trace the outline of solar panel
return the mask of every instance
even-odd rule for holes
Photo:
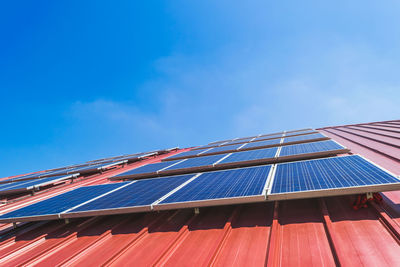
[[[171,156],[167,158],[163,159],[163,161],[167,161],[175,159],[182,158],[192,157],[204,152],[210,149],[208,148],[209,149],[205,149],[193,150],[187,151]]]
[[[225,144],[229,142],[228,141],[226,142],[219,143],[204,145],[191,149],[193,150],[206,149],[208,148],[217,147]]]
[[[241,144],[248,142],[249,142],[255,138],[253,137],[249,138],[237,139],[229,142],[223,145],[225,145]]]
[[[349,151],[339,144],[332,140],[323,141],[306,143],[291,145],[283,146],[279,154],[279,158],[295,156],[295,155],[300,156],[306,154],[314,154],[318,153],[327,154],[333,153],[334,154],[345,153]]]
[[[261,141],[248,143],[243,146],[240,150],[246,150],[252,148],[259,148],[272,146],[276,146],[280,144],[281,138],[277,139],[274,139]]]
[[[267,163],[272,161],[275,157],[277,153],[278,149],[277,147],[272,147],[274,148],[269,148],[253,150],[233,153],[226,158],[219,162],[216,166],[227,165],[227,164],[234,165],[241,163],[241,164],[246,163],[252,162],[255,163]]]
[[[153,175],[157,175],[157,171],[182,161],[183,160],[176,160],[172,161],[167,161],[144,165],[139,167],[122,173],[111,177],[113,180],[118,179],[128,178],[139,177],[149,176]]]
[[[233,144],[235,145],[224,146],[212,148],[209,150],[201,154],[201,155],[205,155],[209,154],[218,153],[231,152],[235,151],[239,148],[245,144]]]
[[[127,160],[123,160],[119,161],[110,163],[102,163],[89,165],[81,166],[82,167],[69,168],[52,172],[50,172],[40,175],[40,177],[47,177],[61,175],[72,174],[77,173],[84,174],[88,174],[92,173],[99,172],[108,168],[111,167],[118,165],[123,164],[127,162]]]
[[[400,180],[393,175],[375,165],[358,155],[348,156],[302,161],[287,163],[277,164],[275,175],[272,181],[272,185],[268,195],[268,199],[272,200],[314,197],[372,192],[396,190],[400,189]]]
[[[229,140],[217,141],[209,143],[208,145],[217,145],[231,141],[232,141],[230,138]]]
[[[24,175],[17,177],[12,178],[4,180],[2,180],[1,179],[0,184],[13,182],[16,181],[20,181],[34,179],[39,178],[39,177],[41,173],[36,173],[34,174]]]
[[[154,210],[181,208],[219,205],[240,203],[265,201],[265,185],[270,173],[271,167],[270,165],[263,166],[204,173],[199,176],[181,188],[164,199],[154,206]]]
[[[281,137],[282,139],[282,134],[278,134],[280,135],[263,136],[258,137],[251,142],[255,142],[265,140],[270,140],[275,139],[280,140]]]
[[[150,211],[151,209],[151,204],[153,203],[174,189],[191,179],[194,175],[189,175],[175,176],[163,178],[156,178],[136,181],[114,192],[90,202],[72,209],[67,212],[63,212],[61,216],[63,218],[90,216],[124,213]]]
[[[5,214],[0,216],[0,222],[29,221],[55,219],[59,218],[58,214],[66,210],[106,193],[116,189],[128,183],[128,182],[123,183],[118,183],[81,187],[65,193],[39,202]]]
[[[310,128],[306,128],[306,129],[290,130],[285,131],[286,134],[291,133],[303,132],[310,131],[314,131],[314,130]]]
[[[12,194],[37,189],[42,186],[44,186],[55,183],[56,182],[68,179],[75,177],[76,176],[69,175],[67,176],[60,176],[44,178],[19,181],[14,182],[5,184],[0,184],[0,195]]]
[[[285,133],[285,134],[286,137],[290,136],[294,136],[307,134],[318,133],[318,131],[312,130],[305,130],[303,131],[291,132]]]
[[[250,140],[259,136],[252,136],[248,137],[238,138],[231,141],[245,140]]]
[[[193,169],[197,171],[201,169],[207,169],[213,167],[213,163],[214,164],[221,159],[227,155],[228,154],[219,154],[217,155],[205,156],[193,158],[188,159],[177,164],[166,168],[159,172],[162,173],[171,173],[172,169],[176,171],[174,172],[175,174],[177,170],[186,169]]]
[[[260,137],[270,137],[272,138],[277,137],[281,137],[283,134],[283,132],[279,133],[265,134],[264,134],[257,136]]]
[[[287,143],[304,142],[304,141],[307,142],[313,140],[317,140],[330,139],[324,135],[320,133],[316,133],[314,134],[309,134],[296,136],[290,137],[285,137],[283,141],[283,144]]]

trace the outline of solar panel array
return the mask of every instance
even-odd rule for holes
[[[141,167],[122,173],[111,178],[113,180],[132,178],[140,178],[162,176],[173,174],[179,174],[192,173],[200,171],[226,169],[236,167],[251,166],[255,165],[279,162],[293,158],[302,158],[319,157],[322,155],[335,155],[347,152],[347,149],[333,141],[324,141],[302,144],[302,146],[298,145],[294,145],[286,146],[285,150],[275,147],[237,152],[190,158],[181,160],[167,161],[145,165]],[[280,154],[279,152],[285,151],[285,155]]]
[[[130,213],[134,210],[139,211],[151,210],[151,204],[153,203],[174,189],[190,179],[194,175],[184,175],[182,176],[176,176],[165,178],[159,178],[135,181],[133,183],[129,183],[125,186],[115,191],[100,198],[96,199],[78,207],[71,209],[65,212],[69,218],[74,214],[80,216],[84,214],[94,213],[97,215],[102,211],[107,213],[112,210],[116,213],[121,212],[126,214],[126,209],[130,209]]]
[[[399,179],[368,161],[357,155],[352,156],[338,157],[314,160],[302,161],[278,164],[269,195],[269,199],[285,199],[334,195],[338,195],[345,193],[357,193],[378,191],[387,189],[392,190],[400,188]]]
[[[277,147],[273,147],[273,148],[260,149],[256,150],[245,151],[241,152],[233,153],[228,157],[222,160],[219,164],[229,163],[233,163],[250,161],[264,159],[268,158],[271,159],[275,158],[275,157],[277,153],[278,149]]]
[[[396,190],[400,189],[400,180],[395,176],[358,155],[326,158],[244,168],[150,179],[93,186],[81,187],[54,197],[22,208],[0,216],[0,222],[30,221],[103,215],[183,208],[255,202],[312,197]]]
[[[144,165],[126,172],[113,176],[113,178],[117,179],[125,177],[134,177],[140,175],[147,174],[151,174],[156,175],[158,171],[178,163],[185,160],[174,160],[176,161],[161,162],[150,164]]]
[[[221,200],[225,200],[227,204],[231,204],[235,198],[251,198],[250,202],[255,200],[251,197],[256,197],[264,202],[265,198],[263,193],[271,168],[270,164],[265,166],[239,169],[223,171],[211,172],[202,174],[184,187],[170,195],[159,203],[157,209],[191,207],[202,206],[204,201],[212,201],[221,204]],[[243,199],[238,200],[243,204]]]
[[[289,156],[306,154],[319,152],[326,151],[342,150],[343,146],[333,141],[329,140],[330,141],[323,141],[308,143],[297,144],[293,145],[283,146],[280,151],[279,156],[280,157],[285,157]]]
[[[166,170],[192,168],[211,165],[211,166],[227,155],[221,154],[217,155],[205,156],[204,157],[190,158],[186,160],[180,162],[174,165],[165,168],[164,170]]]
[[[65,180],[74,178],[76,176],[70,175],[66,176],[58,176],[43,178],[17,181],[6,183],[0,184],[0,195],[5,195],[23,192],[28,191],[33,191],[39,189],[39,188],[47,185],[56,183],[60,181],[64,181]]]
[[[328,138],[324,135],[320,133],[316,133],[314,134],[310,134],[295,136],[286,137],[283,139],[283,143],[290,143],[302,141],[311,140],[321,139],[325,139]]]
[[[193,157],[199,157],[214,154],[220,154],[239,151],[244,151],[265,148],[282,146],[300,143],[306,143],[324,140],[328,140],[328,137],[314,130],[307,130],[309,129],[295,132],[275,134],[271,135],[259,136],[241,139],[236,139],[219,143],[215,143],[195,148],[192,150],[185,152],[163,159],[163,161]]]
[[[167,161],[144,165],[112,177],[112,179],[120,179],[143,178],[138,180],[101,185],[81,187],[74,190],[11,212],[0,216],[0,222],[28,221],[105,215],[160,210],[210,206],[313,197],[396,190],[400,188],[399,178],[358,155],[337,157],[349,150],[325,136],[311,129],[248,137],[218,142],[178,154]],[[0,193],[18,190],[28,190],[68,178],[54,175],[78,171],[86,173],[119,164],[121,157],[114,157],[112,161],[100,160],[92,163],[49,172],[18,177],[20,180],[0,184]],[[165,176],[161,178],[147,178]]]
[[[235,151],[239,149],[239,148],[243,146],[243,145],[241,142],[240,144],[236,144],[225,146],[218,147],[212,148],[206,151],[201,154],[203,157],[203,155],[212,154],[218,152],[224,152]]]
[[[144,152],[132,154],[128,154],[114,157],[99,159],[80,164],[51,169],[46,171],[38,172],[26,175],[23,175],[7,179],[0,180],[0,185],[15,182],[20,182],[28,180],[37,180],[49,177],[54,177],[53,181],[58,176],[64,176],[72,174],[75,176],[78,174],[84,175],[102,171],[115,166],[139,160],[145,157],[148,157],[152,155],[161,154],[178,149],[176,148],[171,148],[169,149],[160,150],[149,152]],[[38,182],[32,182],[32,184],[37,184]],[[45,180],[51,180],[50,178]]]
[[[210,148],[206,148],[206,149],[193,150],[187,151],[168,157],[168,159],[172,159],[187,158],[194,156],[196,156],[200,154],[202,154],[207,151],[211,149]]]

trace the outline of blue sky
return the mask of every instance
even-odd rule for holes
[[[177,146],[183,147],[202,144],[216,140],[272,132],[280,130],[394,119],[400,118],[398,104],[400,97],[400,28],[399,3],[395,1],[245,1],[201,1],[11,1],[0,3],[0,94],[1,98],[0,177],[70,164],[103,157]]]

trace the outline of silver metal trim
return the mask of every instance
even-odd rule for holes
[[[278,158],[280,154],[282,147],[283,146],[279,146],[274,157],[274,158]]]
[[[263,189],[262,194],[265,198],[265,200],[267,196],[267,192],[269,188],[271,181],[274,178],[275,174],[276,164],[273,164],[271,167],[270,171],[266,180],[266,182]]]
[[[60,218],[61,219],[68,218],[87,217],[91,216],[112,215],[118,214],[135,213],[142,212],[151,211],[151,206],[149,205],[141,205],[143,206],[122,207],[119,208],[105,209],[94,210],[74,212],[59,214]]]
[[[370,185],[360,186],[341,188],[334,188],[318,190],[314,190],[295,192],[284,193],[274,194],[267,194],[267,201],[279,200],[296,199],[306,198],[321,197],[334,196],[354,194],[358,194],[370,192],[376,192],[395,191],[400,189],[400,181],[399,183],[395,183],[375,185]]]
[[[265,202],[265,196],[261,195],[255,195],[253,196],[247,196],[228,198],[210,199],[206,200],[202,200],[187,202],[179,202],[164,204],[160,204],[154,205],[153,210],[157,211],[160,210],[176,209],[187,208],[214,206],[224,205],[241,204],[259,202]]]

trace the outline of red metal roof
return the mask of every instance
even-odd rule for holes
[[[14,266],[23,264],[47,266],[62,265],[125,265],[146,266],[150,265],[191,266],[213,265],[218,266],[259,266],[267,264],[271,266],[354,266],[361,265],[380,266],[389,265],[396,266],[400,265],[400,192],[396,191],[382,194],[385,202],[380,205],[372,204],[367,208],[355,211],[351,207],[354,196],[349,196],[228,206],[203,208],[198,215],[191,210],[183,210],[86,218],[71,221],[67,224],[63,221],[54,221],[26,223],[14,230],[10,224],[0,226],[0,266]],[[365,124],[329,127],[319,130],[323,133],[351,149],[353,153],[359,153],[396,174],[400,174],[400,121],[390,121]],[[108,177],[139,165],[162,160],[163,155],[90,177],[74,183],[50,189],[45,192],[0,207],[1,213],[15,209],[79,186],[109,182]]]

